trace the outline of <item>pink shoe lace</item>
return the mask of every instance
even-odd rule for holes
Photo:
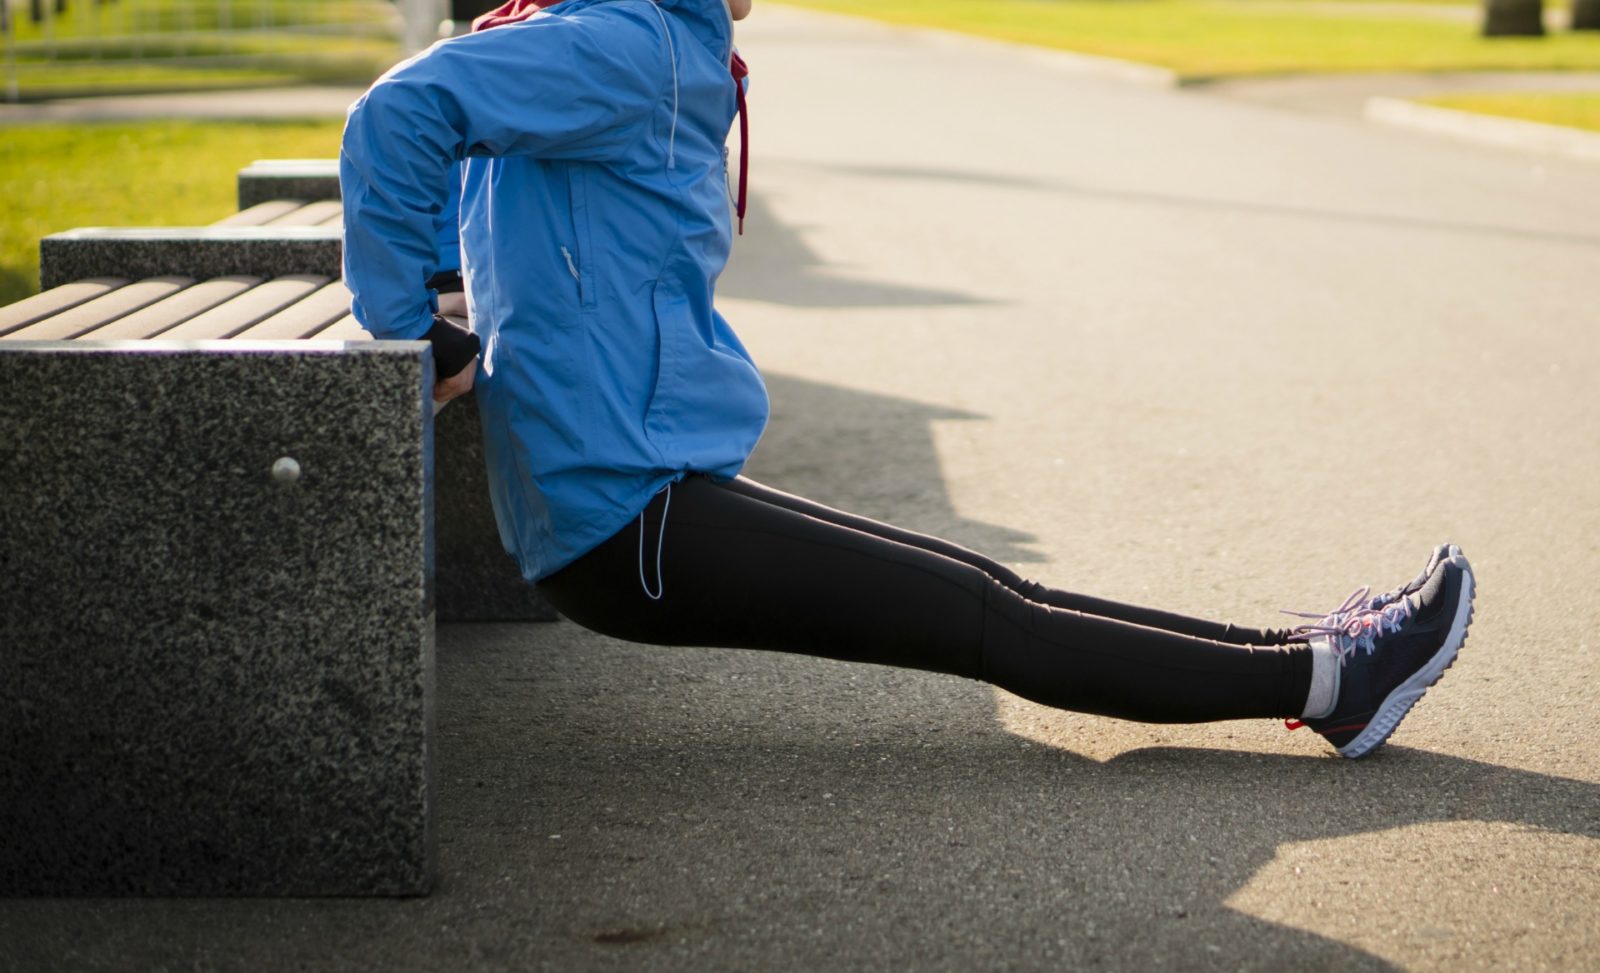
[[[1411,616],[1413,609],[1410,599],[1403,597],[1387,602],[1369,598],[1370,586],[1359,587],[1334,611],[1323,614],[1283,610],[1284,614],[1318,620],[1312,623],[1296,626],[1290,640],[1308,642],[1317,637],[1325,637],[1343,665],[1358,648],[1371,655],[1376,649],[1377,639],[1387,633],[1398,632]],[[1288,729],[1295,730],[1306,724],[1300,720],[1288,719],[1284,722]]]
[[[1376,650],[1376,640],[1382,635],[1397,632],[1411,616],[1413,609],[1409,597],[1375,607],[1366,600],[1371,587],[1363,586],[1355,590],[1334,612],[1323,614],[1284,610],[1284,614],[1316,619],[1314,623],[1296,626],[1291,639],[1307,642],[1320,635],[1327,637],[1331,646],[1343,662],[1359,647],[1370,654]]]

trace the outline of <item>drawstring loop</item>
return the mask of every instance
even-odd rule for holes
[[[668,483],[664,490],[665,496],[658,535],[656,555],[656,570],[657,590],[652,593],[645,574],[645,512],[641,511],[639,518],[639,575],[643,592],[651,601],[660,601],[664,594],[664,577],[662,573],[662,559],[667,518],[671,502],[672,484]]]
[[[746,80],[749,75],[749,68],[738,52],[734,50],[730,62],[730,72],[734,80],[740,136],[739,178],[736,199],[736,213],[738,221],[738,231],[742,236],[747,204],[748,165],[749,159],[749,136],[748,113],[746,101]]]

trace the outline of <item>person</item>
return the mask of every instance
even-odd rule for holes
[[[345,275],[357,320],[377,338],[430,340],[437,368],[436,401],[473,391],[478,398],[496,522],[522,573],[568,618],[600,633],[645,643],[765,649],[959,674],[1052,706],[1133,720],[1170,723],[1274,716],[1307,723],[1347,758],[1372,753],[1455,658],[1471,620],[1475,578],[1459,548],[1441,544],[1415,579],[1374,597],[1366,588],[1308,624],[1276,629],[1233,626],[1047,588],[965,548],[788,495],[739,475],[767,420],[767,394],[755,365],[713,300],[734,236],[726,142],[747,88],[732,32],[751,0],[515,0],[479,18],[472,33],[440,43],[389,71],[350,109],[340,155],[345,214]],[[470,331],[439,310],[464,309]]]

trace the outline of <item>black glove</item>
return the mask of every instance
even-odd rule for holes
[[[427,280],[426,286],[439,294],[452,293],[459,293],[464,291],[464,280],[459,270],[439,271]]]
[[[440,381],[454,377],[472,362],[480,354],[481,342],[476,334],[455,324],[444,316],[436,314],[432,326],[423,338],[431,343],[436,365],[436,378]]]

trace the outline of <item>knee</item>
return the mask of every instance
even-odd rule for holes
[[[635,578],[631,586],[562,577],[557,576],[538,583],[537,589],[563,617],[585,629],[606,636],[634,642],[663,644],[662,634],[656,620],[656,604],[645,598]]]

